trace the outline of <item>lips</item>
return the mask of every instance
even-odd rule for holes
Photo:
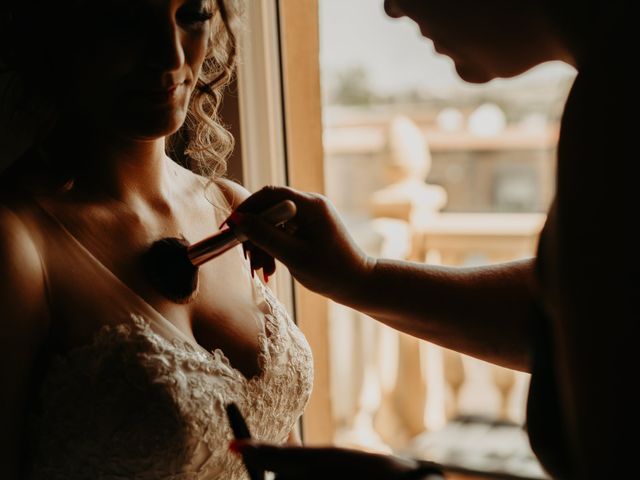
[[[172,101],[177,95],[179,88],[182,84],[174,84],[169,86],[152,87],[133,90],[132,94],[137,97],[160,103],[167,103]]]

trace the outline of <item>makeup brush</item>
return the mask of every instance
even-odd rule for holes
[[[157,291],[173,302],[181,304],[188,303],[196,297],[198,290],[198,272],[199,266],[229,250],[248,239],[242,233],[234,231],[233,220],[225,222],[231,226],[192,245],[184,238],[169,237],[155,241],[142,257],[142,266],[149,280]],[[291,200],[285,200],[268,209],[260,214],[263,219],[272,225],[277,226],[293,218],[296,213],[296,206]]]
[[[226,411],[230,426],[236,440],[251,440],[251,435],[247,425],[239,409],[235,403],[232,402],[226,405]],[[251,467],[245,463],[250,479],[251,480],[264,480],[264,472]]]

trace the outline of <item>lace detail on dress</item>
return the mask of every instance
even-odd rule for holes
[[[243,464],[226,448],[232,436],[225,414],[225,405],[232,400],[238,404],[256,438],[273,442],[283,442],[301,414],[310,395],[313,375],[311,353],[306,340],[268,289],[257,278],[255,282],[265,321],[265,332],[261,335],[260,374],[249,379],[231,365],[220,349],[210,353],[201,347],[181,338],[168,339],[154,331],[152,323],[144,316],[133,314],[123,324],[103,326],[89,345],[79,347],[53,360],[42,388],[40,406],[32,419],[34,446],[32,479],[64,480],[152,480],[241,479],[245,476]]]

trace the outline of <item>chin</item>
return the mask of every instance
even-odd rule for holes
[[[172,112],[156,112],[136,115],[122,116],[125,120],[119,124],[118,130],[127,137],[143,140],[153,140],[171,135],[177,132],[183,124],[185,120],[186,112],[182,113]]]
[[[148,141],[155,140],[173,135],[178,131],[182,124],[171,124],[173,125],[160,126],[162,125],[152,126],[147,125],[141,128],[129,129],[122,131],[129,137],[135,139]]]

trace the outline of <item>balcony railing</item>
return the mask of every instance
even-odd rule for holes
[[[520,430],[523,421],[529,375],[489,364],[397,332],[368,318],[363,314],[335,305],[331,317],[333,356],[334,405],[337,426],[336,441],[340,444],[383,451],[404,451],[433,460],[486,471],[510,472],[526,478],[545,478],[528,446],[525,433]],[[371,222],[376,240],[367,245],[371,254],[435,264],[456,266],[486,264],[533,256],[539,232],[546,217],[541,214],[458,214],[440,213],[416,223],[382,217]]]
[[[381,451],[403,452],[472,472],[497,472],[498,478],[546,478],[529,447],[526,435],[522,429],[529,378],[527,374],[495,366],[400,333],[346,307],[332,304],[330,321],[333,405],[336,430],[335,439],[338,444]],[[546,216],[539,213],[451,213],[439,211],[446,202],[447,193],[443,188],[425,183],[430,164],[428,145],[419,139],[425,133],[402,120],[395,128],[391,122],[389,138],[369,139],[371,150],[361,148],[353,155],[357,138],[349,145],[339,143],[334,130],[325,138],[328,193],[346,215],[360,221],[349,224],[358,242],[372,255],[420,262],[434,265],[473,266],[510,261],[534,256],[539,234]],[[552,138],[545,135],[544,149],[548,149]]]

